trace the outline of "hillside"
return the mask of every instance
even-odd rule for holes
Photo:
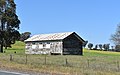
[[[64,55],[66,56],[56,55],[25,55],[24,51],[25,45],[23,42],[15,42],[17,43],[13,45],[12,48],[7,48],[9,49],[5,50],[7,52],[5,53],[1,53],[0,56],[0,68],[5,69],[18,71],[27,72],[31,74],[32,73],[50,73],[52,75],[60,74],[61,75],[75,75],[73,74],[80,75],[119,75],[120,73],[120,53],[114,52],[99,51],[91,50],[84,49],[84,54],[83,56],[75,55]],[[13,56],[13,60],[11,62],[10,59],[10,54],[14,55]],[[13,52],[17,51],[16,52],[16,53]]]
[[[12,53],[16,52],[18,54],[24,54],[25,52],[25,43],[20,41],[16,41],[16,43],[12,45],[12,48],[5,49],[3,50],[7,53]]]

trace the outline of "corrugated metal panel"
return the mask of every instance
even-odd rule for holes
[[[61,40],[65,38],[75,32],[65,32],[63,33],[59,33],[47,34],[43,34],[35,35],[30,38],[29,37],[26,41],[25,39],[25,42],[30,41],[38,41],[51,40]]]

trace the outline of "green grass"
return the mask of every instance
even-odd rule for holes
[[[25,54],[25,43],[18,41],[16,43],[12,45],[12,48],[4,49],[5,52],[9,54],[12,53],[16,52],[18,54]]]
[[[25,44],[21,42],[17,41],[15,45],[12,46],[12,48],[7,48],[9,49],[5,50],[7,52],[5,53],[0,53],[0,68],[2,67],[6,67],[8,69],[13,69],[25,71],[36,72],[48,72],[52,74],[57,73],[57,74],[74,75],[119,75],[120,73],[120,53],[115,52],[101,51],[90,50],[84,49],[84,54],[83,56],[77,55],[67,55],[63,56],[59,55],[27,55],[27,65],[26,62],[26,55],[24,49]],[[10,61],[10,54],[14,55],[13,56],[13,61]],[[14,51],[18,52],[15,55]],[[46,61],[45,59],[46,57]]]
[[[86,56],[92,56],[90,55],[95,56],[112,56],[110,55],[115,56],[119,56],[120,54],[120,52],[116,52],[106,51],[102,51],[92,50],[84,49],[84,52]]]

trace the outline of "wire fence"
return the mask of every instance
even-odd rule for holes
[[[120,72],[120,62],[119,58],[118,60],[114,60],[110,59],[112,60],[108,59],[107,61],[107,58],[101,58],[95,57],[89,58],[81,56],[68,56],[52,55],[27,55],[23,54],[25,55],[10,54],[5,54],[7,55],[0,55],[1,56],[0,59],[1,60],[7,61],[14,62],[21,64],[28,64],[33,65],[37,67],[41,66],[42,65],[60,66],[71,67],[77,68],[90,69],[94,70],[107,71]]]

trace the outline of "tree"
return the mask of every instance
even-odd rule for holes
[[[114,46],[111,46],[111,50],[114,51]]]
[[[104,44],[103,46],[104,50],[109,50],[109,45],[111,44]]]
[[[3,52],[3,46],[12,45],[10,44],[15,43],[16,38],[17,40],[17,35],[19,35],[18,29],[19,29],[20,20],[19,20],[17,15],[16,14],[16,3],[15,5],[14,0],[0,0],[0,35],[1,35],[0,39],[0,43],[1,47],[0,48],[0,52]]]
[[[120,52],[120,45],[116,45],[115,47],[115,51],[118,52]]]
[[[5,35],[4,40],[5,38],[3,45],[5,48],[6,49],[8,48],[6,47],[11,47],[11,44],[14,44],[16,40],[19,40],[20,34],[17,30],[12,30],[10,31],[5,33]]]
[[[115,34],[112,34],[110,40],[116,45],[120,45],[120,23],[119,23],[116,30]]]
[[[102,44],[99,44],[99,47],[101,51],[102,49]]]
[[[85,48],[88,42],[89,41],[85,41],[83,44],[84,49]]]
[[[95,45],[94,51],[95,50],[97,50],[98,46],[99,45]]]
[[[23,41],[29,38],[31,34],[30,32],[26,32],[22,33],[20,37],[20,41]]]
[[[89,43],[88,46],[89,49],[91,50],[93,46],[93,44],[91,43]]]

